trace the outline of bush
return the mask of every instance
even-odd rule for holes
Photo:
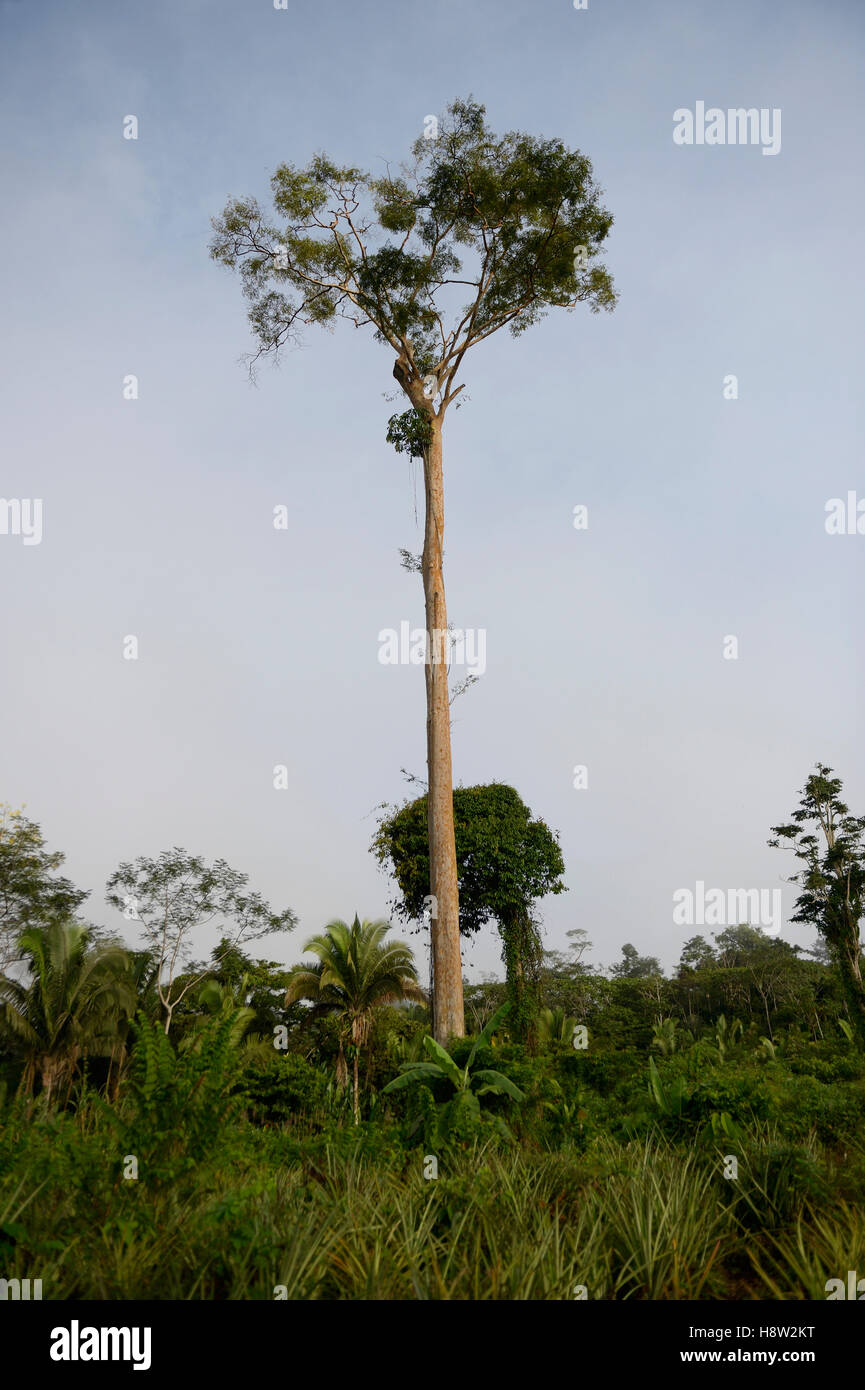
[[[785,1081],[781,1110],[785,1126],[793,1136],[803,1136],[814,1130],[821,1141],[830,1145],[862,1133],[862,1116],[865,1109],[865,1085],[859,1082],[825,1085],[809,1075],[797,1075]]]
[[[214,1153],[226,1125],[239,1109],[239,1100],[230,1093],[239,1066],[236,1047],[239,1010],[218,1016],[190,1035],[176,1052],[160,1025],[140,1014],[133,1026],[136,1040],[122,1101],[118,1108],[99,1101],[100,1109],[119,1137],[121,1155],[133,1155],[139,1164],[137,1178],[146,1186],[156,1186],[181,1180]]]
[[[248,1066],[234,1090],[242,1099],[249,1119],[254,1123],[262,1125],[281,1124],[301,1112],[315,1112],[325,1109],[331,1079],[323,1070],[296,1054],[274,1052],[273,1056],[262,1062],[256,1062]]]
[[[692,1091],[688,1105],[688,1118],[698,1123],[708,1121],[713,1113],[726,1113],[735,1124],[747,1126],[757,1120],[768,1118],[773,1110],[773,1097],[762,1074],[726,1065],[713,1076],[699,1081]]]

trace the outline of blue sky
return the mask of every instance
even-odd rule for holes
[[[471,92],[494,127],[559,137],[589,155],[615,219],[607,260],[622,298],[614,315],[555,312],[517,341],[499,334],[466,359],[466,405],[445,424],[446,580],[451,621],[487,632],[487,672],[454,706],[454,781],[507,781],[561,835],[569,892],[543,905],[546,944],[561,949],[568,928],[585,927],[603,964],[628,941],[672,966],[689,931],[673,925],[673,892],[693,885],[774,889],[793,865],[765,842],[818,758],[837,769],[854,810],[863,811],[861,590],[865,536],[826,534],[826,501],[865,488],[862,460],[861,69],[864,10],[856,3],[639,3],[490,0],[313,5],[307,0],[195,0],[27,5],[1,0],[3,163],[3,497],[43,499],[42,543],[0,534],[5,731],[0,798],[28,806],[102,924],[116,926],[102,889],[116,862],[176,845],[228,861],[279,908],[293,907],[301,927],[268,953],[290,961],[330,917],[385,914],[389,889],[368,851],[378,804],[408,795],[400,768],[424,775],[423,670],[378,663],[378,631],[424,620],[419,580],[400,569],[399,547],[420,550],[412,467],[383,441],[393,404],[392,354],[359,331],[307,332],[304,344],[251,386],[239,359],[251,344],[237,280],[208,259],[209,220],[233,194],[267,198],[272,169],[322,151],[376,171],[405,155],[428,114]],[[753,146],[676,146],[673,111],[708,106],[781,109],[782,149],[772,158]],[[498,940],[489,932],[465,952],[468,978],[501,968]],[[139,399],[123,400],[123,377],[139,377]],[[589,506],[588,531],[571,525],[577,503]],[[139,660],[123,660],[125,635],[138,636]],[[288,790],[272,788],[274,765],[289,768]],[[139,139],[123,140],[125,115],[138,116]],[[739,399],[724,400],[724,377],[737,375]],[[271,526],[277,504],[289,507],[287,530]],[[572,787],[576,763],[589,769],[587,790]],[[738,636],[738,660],[723,659],[726,635]]]

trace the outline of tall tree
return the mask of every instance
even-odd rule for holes
[[[341,920],[333,920],[326,928],[324,933],[310,939],[302,949],[317,956],[319,961],[312,967],[300,965],[292,970],[285,1000],[287,1006],[301,999],[309,1000],[318,1013],[337,1013],[342,1021],[337,1077],[342,1084],[345,1078],[344,1050],[346,1042],[351,1045],[353,1061],[353,1107],[355,1123],[359,1123],[359,1059],[361,1051],[368,1039],[376,1006],[408,999],[423,1000],[423,993],[418,984],[410,947],[402,941],[382,943],[391,926],[387,921],[361,922],[356,915],[351,927]]]
[[[195,933],[216,922],[221,945],[212,958],[215,965],[230,949],[278,931],[291,930],[297,922],[290,908],[275,914],[259,894],[247,892],[248,876],[232,869],[221,858],[208,867],[204,860],[176,847],[152,859],[144,857],[120,864],[106,885],[106,902],[123,911],[129,921],[139,921],[146,944],[156,965],[155,983],[164,1016],[164,1032],[169,1033],[175,1008],[191,989],[212,973],[214,967],[205,965],[181,975],[182,967],[189,960]]]
[[[687,940],[683,946],[677,972],[680,977],[686,973],[706,968],[715,963],[716,959],[713,947],[701,934]]]
[[[39,825],[8,804],[0,803],[0,970],[7,970],[15,958],[21,934],[26,927],[44,925],[48,919],[72,916],[87,897],[89,892],[79,890],[67,879],[56,875],[65,857],[60,851],[48,851]]]
[[[865,1047],[865,987],[862,976],[862,950],[860,932],[865,886],[865,817],[854,817],[841,797],[842,783],[828,766],[818,763],[801,791],[799,805],[788,824],[773,826],[769,846],[779,847],[781,840],[787,841],[804,867],[789,879],[801,888],[791,921],[814,924],[826,942],[838,973],[849,1012],[861,1044]]]
[[[543,966],[546,971],[568,975],[574,978],[583,974],[594,972],[596,967],[588,963],[584,964],[582,958],[585,953],[594,949],[594,945],[589,936],[588,931],[582,928],[575,928],[567,931],[565,935],[568,940],[568,947],[566,951],[544,950],[543,955]]]
[[[663,971],[658,958],[647,956],[641,956],[632,944],[627,943],[621,948],[623,960],[610,966],[610,974],[613,978],[628,979],[647,979],[663,976]]]
[[[268,221],[255,199],[231,200],[214,224],[213,258],[240,271],[258,347],[254,357],[278,353],[306,324],[329,324],[338,317],[373,329],[375,339],[396,354],[392,370],[412,409],[391,420],[390,440],[404,439],[424,460],[425,520],[421,568],[425,600],[428,808],[432,891],[438,906],[432,929],[436,1039],[464,1033],[457,870],[453,817],[447,618],[443,573],[444,511],[442,436],[445,414],[464,386],[457,382],[467,351],[506,326],[516,337],[554,306],[612,310],[616,297],[611,278],[597,257],[612,225],[587,157],[560,141],[511,132],[497,137],[485,123],[485,108],[470,99],[454,101],[439,122],[436,138],[416,140],[409,163],[379,179],[318,154],[304,169],[281,164],[270,182],[282,227]]]
[[[713,933],[713,938],[717,963],[725,970],[747,966],[755,956],[761,956],[773,951],[788,954],[792,949],[789,944],[767,935],[761,926],[754,926],[749,923],[741,923],[727,927],[719,933]]]
[[[461,907],[460,930],[466,936],[474,933],[490,920],[496,921],[502,940],[510,1000],[509,1027],[521,1038],[529,1037],[539,1005],[538,984],[542,953],[533,904],[542,897],[567,891],[561,880],[564,863],[558,839],[542,819],[535,819],[515,789],[500,782],[468,788],[456,788],[452,794],[458,881]],[[382,817],[371,848],[381,864],[390,868],[401,892],[393,907],[405,921],[422,918],[431,886],[431,864],[427,799],[425,795]]]

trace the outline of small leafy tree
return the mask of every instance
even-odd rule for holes
[[[558,839],[542,819],[535,819],[514,788],[498,783],[454,790],[453,799],[461,932],[469,936],[494,919],[502,939],[511,1011],[510,1027],[515,1036],[524,1040],[533,1028],[539,1005],[538,984],[542,954],[533,905],[541,897],[566,891],[563,881],[564,863]],[[401,893],[393,908],[406,920],[422,919],[431,891],[427,799],[425,795],[382,817],[371,847],[380,864],[391,869]],[[439,903],[433,900],[433,911],[439,911]]]
[[[828,766],[818,763],[800,793],[800,802],[789,823],[772,827],[771,847],[779,847],[782,840],[788,843],[804,867],[788,880],[801,886],[791,921],[812,924],[824,938],[839,976],[844,996],[861,1045],[865,1048],[865,987],[862,976],[862,950],[860,933],[865,887],[865,817],[854,817],[841,797],[842,783]]]
[[[450,710],[446,646],[448,626],[443,571],[444,524],[443,429],[446,413],[464,387],[457,381],[467,353],[502,328],[517,337],[554,307],[611,310],[617,301],[611,277],[599,258],[614,219],[602,205],[589,158],[560,141],[512,131],[498,136],[485,123],[485,108],[471,99],[454,101],[441,119],[436,140],[416,139],[410,163],[377,179],[354,165],[340,165],[320,153],[304,169],[282,164],[271,179],[276,220],[269,218],[253,198],[231,200],[214,223],[213,258],[240,272],[259,355],[277,355],[305,324],[331,326],[340,318],[373,330],[374,339],[392,353],[392,372],[412,409],[390,420],[389,437],[396,447],[423,458],[425,493],[424,543],[421,563],[427,626],[426,679],[430,890],[439,906],[431,928],[434,978],[434,1032],[441,1042],[464,1032],[457,871],[453,821]]]
[[[507,1077],[497,1070],[473,1067],[479,1049],[488,1046],[494,1030],[504,1022],[510,1011],[510,1004],[504,1004],[489,1020],[475,1042],[464,1068],[460,1069],[445,1049],[431,1036],[424,1037],[423,1044],[431,1060],[402,1063],[400,1074],[384,1087],[382,1094],[392,1093],[413,1084],[433,1082],[447,1082],[453,1089],[453,1096],[439,1111],[436,1138],[442,1143],[462,1130],[471,1128],[481,1119],[480,1097],[487,1094],[507,1096],[519,1104],[525,1099],[524,1093]],[[507,1137],[511,1137],[500,1117],[495,1117],[498,1127]]]
[[[297,919],[290,909],[275,914],[259,894],[247,892],[248,876],[233,870],[221,858],[209,867],[203,859],[176,847],[154,859],[140,857],[133,863],[122,863],[108,881],[105,901],[141,924],[143,935],[156,964],[155,984],[164,1015],[164,1032],[168,1034],[177,1004],[213,970],[205,965],[181,977],[182,966],[189,960],[195,932],[216,923],[224,953],[246,941],[294,928]]]
[[[21,933],[30,925],[41,927],[49,920],[71,919],[80,905],[88,896],[88,892],[79,890],[67,879],[55,874],[66,858],[61,852],[47,850],[39,825],[8,804],[0,803],[0,970],[6,970],[15,960]]]
[[[360,921],[356,915],[351,927],[341,920],[332,921],[322,934],[309,940],[302,949],[319,957],[316,966],[297,966],[291,971],[286,997],[286,1006],[304,998],[311,1002],[317,1014],[334,1013],[340,1016],[341,1023],[337,1078],[342,1086],[346,1078],[344,1051],[346,1043],[351,1044],[353,1057],[353,1108],[355,1124],[359,1123],[359,1056],[368,1039],[376,1006],[408,999],[421,1000],[425,997],[418,983],[410,947],[402,941],[383,942],[391,927],[387,921]]]

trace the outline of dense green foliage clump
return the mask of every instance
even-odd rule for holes
[[[588,1298],[825,1298],[825,1281],[865,1264],[865,1060],[838,1027],[821,1040],[794,1026],[777,1030],[770,1050],[758,1025],[720,1019],[692,1034],[642,1019],[628,981],[603,981],[611,1011],[637,1037],[647,1026],[651,1041],[622,1046],[592,1038],[584,1050],[554,1036],[533,1055],[491,1017],[483,1037],[456,1042],[450,1053],[455,1072],[500,1079],[468,1107],[454,1106],[456,1084],[443,1063],[424,1072],[426,1024],[402,1009],[382,1009],[364,1053],[365,1086],[361,1122],[353,1124],[351,1088],[337,1088],[330,1056],[340,1043],[328,1018],[291,1031],[289,1050],[237,1041],[243,1020],[236,1008],[202,1019],[174,1044],[159,1026],[140,1020],[123,1083],[111,1103],[85,1077],[67,1106],[8,1094],[0,1128],[0,1259],[8,1278],[40,1274],[47,1298],[552,1299]],[[414,1072],[418,1083],[381,1090]]]

